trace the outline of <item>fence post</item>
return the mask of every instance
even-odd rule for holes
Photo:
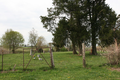
[[[86,67],[85,56],[85,46],[83,42],[82,45],[83,50],[82,48],[83,54],[83,67],[85,68]]]
[[[52,68],[56,67],[54,65],[53,54],[51,48],[52,50],[52,43],[49,43],[50,48],[50,52],[51,64],[51,68]]]
[[[32,55],[32,49],[30,49],[30,55]]]
[[[3,70],[3,49],[2,51],[2,72]]]
[[[51,63],[51,67],[54,68],[55,66],[54,65],[53,54],[50,46],[50,51]]]
[[[24,48],[23,50],[23,71],[24,69]]]

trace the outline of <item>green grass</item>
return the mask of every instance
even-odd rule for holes
[[[40,61],[36,58],[35,60],[32,59],[26,71],[23,71],[23,65],[22,67],[23,59],[23,54],[5,54],[4,57],[4,71],[0,73],[0,80],[119,80],[120,78],[120,72],[114,71],[112,71],[109,69],[110,67],[106,65],[106,66],[103,64],[107,63],[105,57],[99,56],[95,56],[87,54],[90,52],[86,52],[86,64],[87,64],[86,68],[83,68],[82,62],[82,58],[81,56],[73,55],[72,52],[54,52],[53,54],[55,67],[54,69],[50,69],[48,65],[46,64],[45,60]],[[29,54],[30,53],[25,53],[24,58],[25,56],[25,66],[26,66],[31,57]],[[48,53],[43,54],[44,58],[45,57],[49,64],[50,64],[50,54]],[[15,66],[16,71],[11,71],[11,70],[16,63],[16,68]],[[34,54],[37,56],[38,53]],[[1,56],[0,54],[0,58],[1,59]],[[0,67],[1,67],[1,65],[0,63]],[[0,61],[1,64],[1,61],[0,59]]]
[[[23,53],[23,48],[25,53],[29,53],[31,48],[32,47],[26,47],[22,48],[19,48],[14,51],[17,53]],[[49,48],[43,48],[43,49],[46,54],[49,50]],[[34,46],[33,50],[36,50]]]

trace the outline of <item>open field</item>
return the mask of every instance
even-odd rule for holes
[[[25,54],[26,53],[29,53],[31,48],[32,47],[24,47],[24,48],[20,48],[16,49],[16,51],[14,52],[19,53],[23,53],[23,49],[24,49]],[[49,48],[43,48],[43,49],[45,53],[49,51]],[[34,50],[36,50],[35,46],[33,49]]]
[[[55,67],[54,69],[50,69],[45,60],[39,61],[36,57],[35,61],[33,58],[31,61],[26,71],[23,71],[23,55],[21,54],[5,54],[4,57],[4,71],[0,73],[0,80],[119,80],[120,78],[120,72],[116,71],[109,70],[112,68],[107,65],[103,65],[107,63],[105,57],[99,56],[95,56],[87,54],[90,52],[86,52],[86,59],[87,67],[85,68],[83,68],[82,63],[82,58],[81,56],[73,55],[72,52],[55,52],[53,53],[54,57],[54,61]],[[25,66],[26,66],[31,57],[29,54],[30,53],[25,53]],[[50,55],[49,53],[45,53],[44,56],[50,65]],[[10,70],[14,67],[14,66],[16,63],[15,71]],[[34,54],[37,56],[38,53]],[[1,63],[0,65],[0,70],[1,68]],[[0,54],[0,59],[1,59],[1,55]],[[1,62],[2,60],[0,60],[0,64]]]

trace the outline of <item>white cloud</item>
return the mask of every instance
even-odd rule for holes
[[[47,8],[50,8],[52,5],[52,0],[0,0],[0,37],[2,37],[2,36],[5,32],[6,31],[8,30],[6,29],[12,29],[19,32],[23,35],[25,39],[25,43],[27,44],[28,43],[29,33],[32,29],[33,27],[36,31],[37,30],[39,36],[44,36],[47,41],[47,42],[51,42],[52,36],[52,34],[45,29],[44,29],[39,17],[42,16],[48,15],[47,14]],[[113,9],[114,10],[115,10],[118,15],[120,13],[119,9],[120,5],[119,6],[120,0],[106,0],[106,4],[107,2]]]
[[[39,36],[44,36],[48,43],[49,42],[50,42],[52,38],[52,36],[50,32],[46,32],[48,31],[45,29],[44,29],[39,17],[42,15],[47,15],[47,6],[48,8],[52,6],[52,0],[0,0],[0,29],[1,27],[0,32],[0,37],[2,37],[2,36],[5,32],[6,31],[8,30],[6,29],[12,29],[19,32],[23,35],[25,39],[25,43],[27,44],[28,43],[29,33],[32,29],[33,28],[38,31]]]
[[[117,15],[120,14],[120,9],[119,11],[120,5],[120,0],[106,0],[106,3],[115,11]]]

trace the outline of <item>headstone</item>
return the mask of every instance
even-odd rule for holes
[[[32,49],[30,49],[30,55],[32,55]]]
[[[40,58],[40,55],[38,53],[37,57]]]
[[[42,60],[42,58],[37,58],[40,60]]]

